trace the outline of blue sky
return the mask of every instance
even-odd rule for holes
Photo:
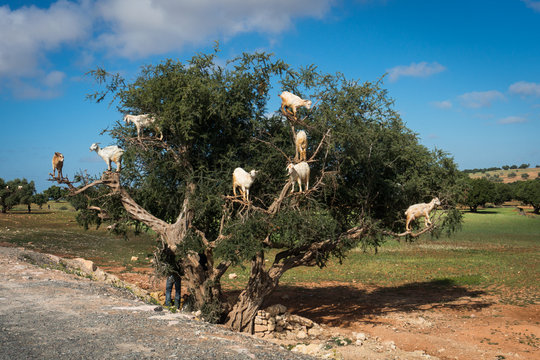
[[[122,117],[114,107],[85,100],[86,94],[96,90],[96,84],[84,74],[98,65],[133,80],[142,65],[156,63],[165,58],[188,59],[196,52],[211,51],[215,40],[220,41],[221,57],[227,59],[243,52],[268,51],[295,67],[312,64],[329,73],[341,72],[351,79],[374,81],[386,74],[384,84],[408,128],[417,133],[423,145],[448,151],[462,169],[530,163],[532,167],[540,162],[540,0],[465,1],[365,0],[349,1],[327,0],[190,0],[134,0],[18,1],[0,2],[0,107],[2,114],[0,133],[0,177],[6,180],[24,178],[35,181],[37,190],[41,192],[53,184],[47,181],[53,153],[57,150],[65,155],[64,173],[70,177],[82,169],[95,176],[105,169],[105,163],[87,148],[95,141],[109,146],[113,140],[100,132]],[[276,96],[269,111],[277,110],[279,89],[275,89]]]

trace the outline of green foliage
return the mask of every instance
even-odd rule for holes
[[[216,52],[196,55],[186,63],[170,60],[144,67],[132,83],[99,68],[91,73],[104,89],[90,96],[98,102],[111,94],[121,113],[152,114],[164,134],[164,142],[148,137],[138,142],[134,127],[119,121],[108,131],[125,151],[121,176],[122,185],[138,204],[155,216],[172,224],[186,205],[192,217],[191,225],[178,247],[176,255],[181,257],[188,251],[212,253],[214,259],[225,260],[233,264],[241,264],[258,254],[276,249],[285,257],[302,255],[314,244],[323,242],[333,245],[321,249],[309,263],[324,266],[332,255],[340,259],[361,240],[363,246],[379,246],[383,231],[404,229],[404,212],[409,205],[439,197],[446,208],[453,209],[464,189],[465,178],[449,155],[438,149],[431,151],[419,144],[417,136],[405,126],[381,81],[363,82],[348,79],[342,74],[324,74],[313,65],[296,70],[266,53],[245,54],[226,62],[218,61]],[[308,158],[318,151],[311,163],[310,192],[284,196],[276,212],[266,211],[275,202],[287,181],[286,166],[295,153],[290,121],[279,114],[269,115],[268,101],[280,92],[270,84],[280,84],[282,88],[318,103],[310,111],[299,109],[295,130],[304,129],[308,132]],[[104,214],[119,226],[131,223],[117,197],[111,196],[107,187],[95,186],[71,201],[80,211],[80,224],[99,224]],[[237,167],[260,170],[250,190],[251,203],[247,207],[231,200],[231,173]],[[457,213],[449,211],[439,231],[454,231],[461,220]],[[364,236],[352,237],[342,236],[346,231],[358,225],[369,229]],[[103,211],[88,210],[88,205]]]
[[[43,193],[47,198],[51,200],[58,201],[61,199],[65,198],[68,192],[68,190],[54,185],[44,191]]]
[[[40,209],[41,209],[44,204],[47,203],[47,196],[44,194],[35,194],[32,199],[32,202],[38,205]]]
[[[3,214],[17,205],[26,205],[29,213],[31,210],[31,205],[34,199],[35,187],[34,181],[28,182],[25,178],[21,179],[18,178],[7,182],[0,178],[0,204],[2,207]]]
[[[538,179],[521,182],[518,185],[515,194],[516,198],[526,204],[533,206],[534,213],[538,214],[540,211],[540,180]]]
[[[468,186],[463,200],[463,204],[469,207],[471,211],[476,212],[479,205],[480,206],[484,206],[488,202],[492,202],[495,197],[495,184],[487,180],[488,179],[468,179]]]
[[[494,195],[493,202],[496,205],[500,205],[507,201],[508,201],[512,200],[513,196],[513,191],[511,185],[503,183],[496,183],[494,187],[494,191],[495,191]]]
[[[111,194],[109,189],[103,185],[99,185],[88,188],[84,193],[68,197],[69,202],[77,211],[76,219],[78,224],[88,230],[92,224],[98,229],[104,220],[114,225],[111,228],[112,232],[119,235],[125,235],[128,228],[134,224],[125,211],[122,206],[119,196]],[[97,179],[81,174],[77,174],[74,180],[86,185]]]

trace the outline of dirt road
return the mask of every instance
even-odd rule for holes
[[[219,327],[195,320],[189,315],[180,313],[174,314],[167,311],[155,311],[156,306],[146,304],[137,299],[129,292],[60,271],[42,268],[24,261],[24,249],[0,247],[0,359],[204,359],[310,359],[310,357],[290,352],[270,343],[245,335],[231,332]]]

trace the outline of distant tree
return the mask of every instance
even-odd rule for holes
[[[525,169],[529,168],[530,164],[524,164],[526,163],[522,164],[519,166],[519,169]]]
[[[509,184],[501,183],[503,182],[499,182],[495,184],[494,189],[494,195],[492,200],[495,205],[502,205],[504,202],[512,200],[513,196],[513,190]]]
[[[46,195],[42,193],[40,193],[33,195],[33,197],[32,202],[39,206],[40,209],[42,209],[42,206],[46,203],[48,199]]]
[[[24,178],[22,179],[16,179],[9,181],[6,183],[2,180],[0,192],[1,201],[2,205],[2,212],[5,213],[16,205],[22,204],[27,206],[28,212],[31,212],[31,206],[33,198],[35,191],[35,186],[33,181],[29,182]]]
[[[509,170],[510,168],[510,166],[509,165],[506,165],[502,166],[502,169],[505,170]]]
[[[471,212],[477,212],[478,206],[485,206],[485,204],[489,202],[493,202],[495,198],[495,184],[485,179],[469,179],[467,188],[465,193],[465,197],[463,203],[470,208]]]
[[[53,185],[44,191],[43,193],[47,198],[48,199],[56,201],[65,198],[69,191],[63,188]]]
[[[532,211],[536,214],[540,214],[540,180],[535,179],[522,182],[517,186],[515,197],[524,203],[532,206],[534,210]]]
[[[521,178],[526,180],[527,179],[529,178],[529,174],[527,173],[522,173],[521,176]]]
[[[510,166],[510,169],[516,169],[519,167],[517,165],[514,165]]]
[[[510,178],[513,178],[517,176],[518,175],[514,172],[510,172],[507,176]]]
[[[6,200],[10,194],[10,191],[8,187],[7,189],[7,185],[4,179],[0,178],[0,204],[2,213],[6,213],[7,209],[7,205]]]

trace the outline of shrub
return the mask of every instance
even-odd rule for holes
[[[529,178],[529,174],[527,173],[522,173],[521,176],[521,178],[525,179],[525,180]]]
[[[510,178],[512,178],[516,177],[516,173],[514,172],[512,172],[508,174],[509,179]]]

